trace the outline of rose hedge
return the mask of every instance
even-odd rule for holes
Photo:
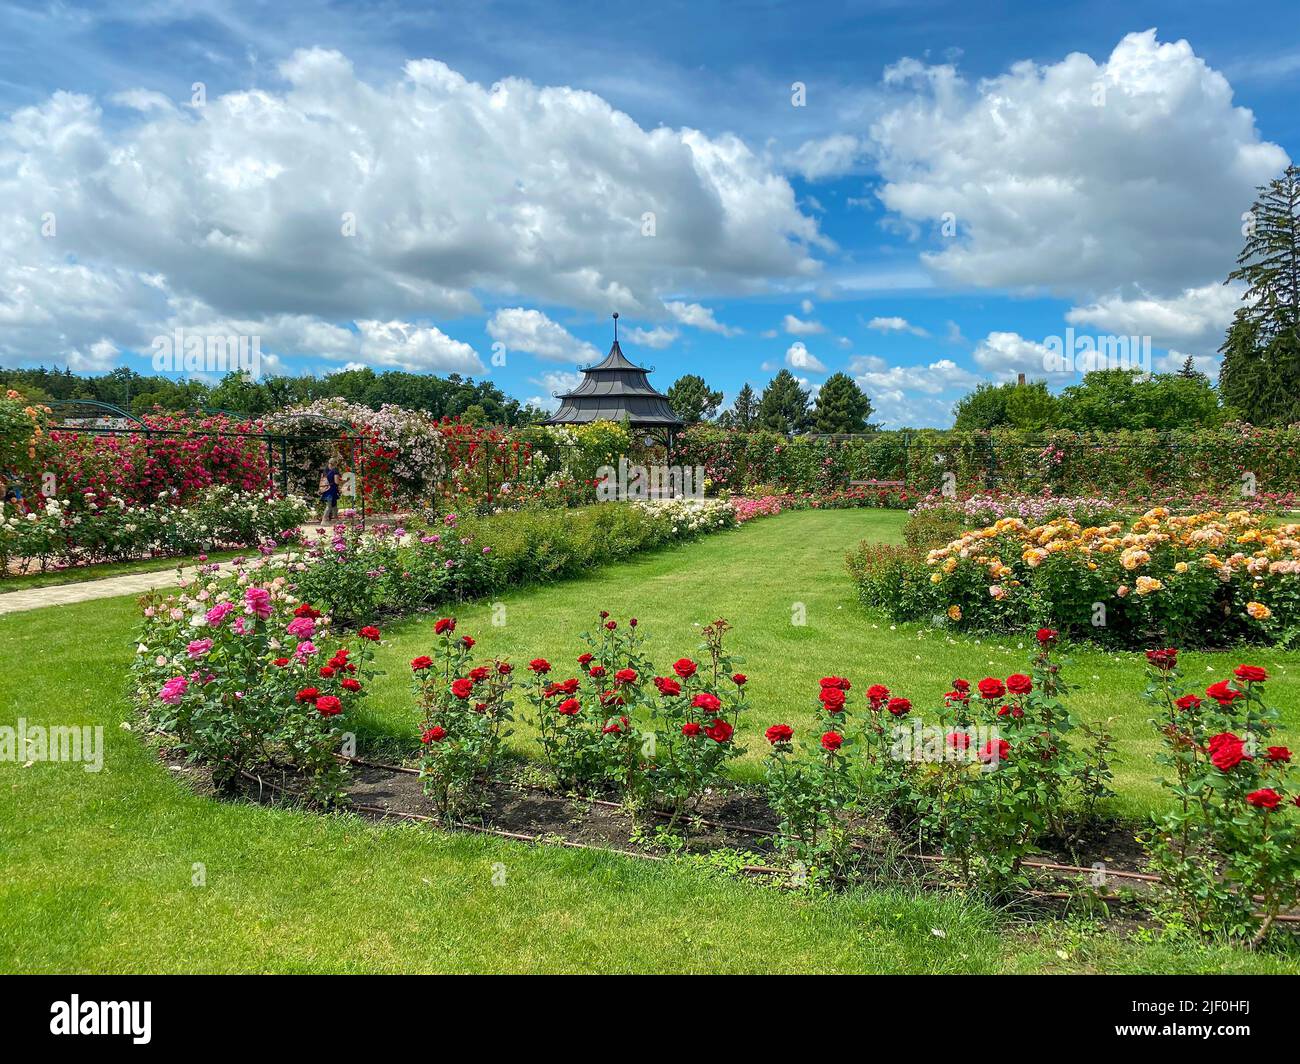
[[[169,434],[153,435],[143,432],[99,435],[55,429],[49,433],[49,444],[40,458],[40,474],[52,474],[55,492],[78,508],[92,501],[102,505],[115,496],[132,504],[149,505],[166,496],[183,505],[208,488],[221,485],[248,492],[265,492],[270,484],[265,442],[238,434],[242,431],[260,431],[259,423],[238,421],[222,415],[205,416],[153,414],[143,418],[148,427]],[[40,478],[26,492],[30,499],[44,483]]]
[[[68,500],[50,499],[37,509],[0,504],[0,571],[9,572],[11,565],[24,571],[154,556],[183,556],[223,547],[273,547],[298,541],[299,527],[311,517],[307,503],[295,497],[282,498],[217,486],[195,495],[187,506],[177,506],[171,497],[152,505],[131,504],[121,497],[89,498],[76,508]]]
[[[865,544],[848,558],[863,601],[899,619],[925,618],[957,629],[1008,630],[1041,623],[1106,643],[1136,647],[1155,641],[1207,645],[1268,641],[1291,644],[1300,636],[1300,524],[1268,528],[1260,517],[1242,511],[1178,516],[1158,507],[1127,524],[1119,522],[1085,528],[1066,518],[1033,527],[1014,517],[968,533],[923,555],[916,549],[882,549]]]
[[[1103,494],[1122,502],[1129,499],[1160,497],[1169,492],[1242,497],[1255,493],[1300,493],[1300,427],[1267,430],[1235,423],[1221,428],[1162,433],[1148,430],[1098,434],[1056,431],[1034,435],[1016,431],[960,432],[953,430],[913,430],[885,431],[840,441],[807,437],[788,438],[765,430],[744,433],[703,424],[682,432],[672,454],[675,464],[702,465],[714,485],[741,494],[757,487],[782,491],[825,491],[844,486],[851,480],[901,480],[916,494],[943,490],[948,473],[956,489],[966,494],[998,488],[1016,493],[1085,496]]]

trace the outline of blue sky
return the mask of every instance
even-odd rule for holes
[[[149,369],[154,338],[175,332],[260,336],[268,370],[321,373],[352,364],[488,376],[517,398],[544,402],[609,345],[609,312],[619,309],[627,354],[654,367],[659,386],[696,371],[729,396],[787,366],[813,388],[840,369],[858,378],[885,424],[946,425],[953,401],[980,380],[1046,376],[1055,389],[1078,380],[1078,372],[1045,373],[1044,351],[1069,328],[1084,336],[1148,338],[1156,369],[1193,357],[1208,373],[1238,293],[1220,284],[1233,262],[1252,188],[1280,171],[1299,142],[1300,26],[1292,4],[1164,3],[657,4],[630,11],[590,3],[540,4],[9,4],[0,9],[0,364]]]

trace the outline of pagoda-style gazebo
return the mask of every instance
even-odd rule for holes
[[[561,401],[560,408],[544,423],[550,425],[582,424],[600,420],[627,421],[634,433],[650,437],[670,448],[674,436],[684,425],[670,407],[667,397],[654,389],[648,381],[648,371],[631,363],[622,353],[617,336],[618,313],[613,316],[615,333],[613,344],[606,358],[593,366],[582,368],[584,379],[575,390],[558,396]]]

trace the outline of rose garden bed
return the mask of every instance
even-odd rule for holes
[[[812,731],[770,723],[761,801],[736,790],[727,765],[742,754],[736,729],[751,707],[723,619],[703,626],[701,644],[660,673],[647,656],[645,630],[602,613],[571,670],[539,656],[521,664],[483,654],[450,616],[435,621],[430,651],[410,660],[421,749],[417,772],[424,810],[401,771],[370,765],[350,784],[336,753],[349,742],[348,721],[367,693],[381,631],[368,624],[349,634],[296,593],[291,579],[253,570],[184,585],[178,596],[150,600],[137,656],[137,695],[148,727],[174,740],[190,760],[210,765],[218,788],[246,792],[250,784],[313,806],[419,819],[539,841],[556,835],[563,844],[635,851],[649,840],[670,852],[688,851],[703,828],[705,853],[734,850],[728,832],[774,846],[775,866],[829,885],[857,882],[872,865],[895,874],[915,862],[942,862],[938,878],[1006,900],[1041,894],[1039,856],[1054,839],[1078,856],[1107,823],[1114,741],[1105,724],[1072,714],[1058,631],[1040,628],[1028,672],[953,683],[927,714],[877,682],[858,695],[842,675],[821,678]],[[1138,836],[1159,875],[1161,905],[1198,928],[1248,937],[1255,946],[1292,917],[1300,874],[1300,793],[1290,769],[1291,752],[1274,739],[1276,712],[1262,698],[1267,669],[1245,664],[1198,696],[1179,678],[1177,650],[1147,652],[1150,700],[1181,809],[1155,818]],[[539,737],[549,796],[509,774],[503,745],[521,713]],[[736,797],[759,811],[748,824],[726,819]],[[566,809],[573,794],[585,800],[577,819]],[[633,814],[621,824],[610,808]],[[1150,882],[1131,870],[1119,877]]]

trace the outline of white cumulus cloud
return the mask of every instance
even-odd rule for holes
[[[116,99],[133,109],[123,122],[106,123],[95,99],[64,92],[0,118],[0,353],[6,362],[63,359],[102,340],[133,351],[158,332],[204,320],[417,323],[480,312],[479,295],[664,318],[666,294],[698,289],[742,293],[817,275],[816,249],[831,247],[773,163],[736,136],[662,127],[647,130],[591,92],[508,77],[489,86],[470,81],[438,60],[416,60],[387,82],[364,80],[340,52],[313,49],[296,52],[264,86],[210,97],[202,108],[173,108],[155,94],[126,89]],[[407,332],[405,357],[428,361],[455,351],[433,337]],[[641,235],[646,212],[657,217],[654,239]]]
[[[802,341],[795,341],[787,350],[785,356],[785,363],[789,368],[811,372],[823,373],[827,372],[827,368],[816,356],[809,352]]]
[[[904,60],[887,70],[886,83],[901,99],[872,125],[873,147],[884,182],[879,194],[887,209],[937,236],[945,219],[956,225],[941,249],[922,256],[931,267],[959,283],[986,286],[1039,287],[1090,298],[1128,286],[1166,297],[1225,276],[1240,245],[1240,214],[1250,206],[1256,186],[1272,178],[1288,162],[1285,151],[1259,137],[1251,111],[1233,104],[1231,85],[1183,40],[1161,44],[1151,30],[1125,36],[1103,61],[1075,52],[1056,63],[1017,62],[1005,73],[969,85],[954,68]]]
[[[507,352],[520,351],[548,360],[572,363],[590,362],[598,358],[600,354],[594,346],[577,338],[541,311],[519,307],[498,309],[489,320],[486,327],[492,339],[505,345]]]

